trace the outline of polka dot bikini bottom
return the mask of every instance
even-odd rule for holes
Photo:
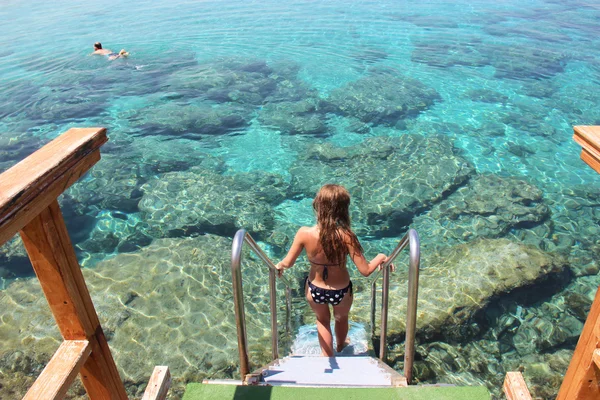
[[[330,304],[334,306],[338,305],[342,301],[344,297],[348,292],[352,293],[352,282],[350,281],[348,286],[342,289],[335,290],[331,289],[326,289],[318,287],[313,284],[307,278],[306,281],[307,281],[310,293],[315,303],[320,304]]]

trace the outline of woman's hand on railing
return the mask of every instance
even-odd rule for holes
[[[389,260],[389,257],[386,257],[383,261],[378,267],[378,271],[380,271],[382,270],[382,266]],[[394,272],[395,270],[395,266],[392,262],[389,267],[390,267],[390,272]]]
[[[286,268],[280,263],[282,262],[278,262],[275,266],[276,270],[277,268],[278,277],[282,277],[283,273]]]

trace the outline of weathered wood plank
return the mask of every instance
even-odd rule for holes
[[[82,365],[90,354],[91,349],[87,340],[68,340],[63,342],[51,359],[35,382],[23,398],[25,400],[31,400],[46,399],[50,400],[63,398],[77,375]]]
[[[142,400],[165,400],[171,383],[171,378],[168,366],[156,366],[150,379],[143,396]]]
[[[592,360],[596,366],[596,368],[600,369],[600,349],[596,349],[593,354],[592,356]]]
[[[520,372],[507,372],[504,383],[503,388],[504,392],[506,396],[507,400],[531,400],[532,398],[522,375]]]
[[[598,152],[600,152],[600,126],[574,126],[574,137],[577,142],[581,144],[594,149]]]
[[[599,288],[585,323],[574,353],[559,391],[557,400],[596,400],[600,398],[600,370],[596,368],[592,360],[593,354],[600,346],[600,288]]]
[[[90,128],[86,129],[72,128],[62,135],[0,175],[0,245],[7,241],[32,219],[86,172],[100,159],[99,147],[107,141],[105,128]]]
[[[582,148],[581,159],[594,169],[596,171],[600,173],[600,126],[574,126],[574,139]]]
[[[600,173],[600,156],[595,156],[586,149],[582,149],[580,156],[581,159],[592,168],[597,172]]]
[[[81,372],[82,381],[91,399],[127,399],[126,393],[101,327],[77,260],[57,201],[55,199],[48,207],[30,221],[20,232],[28,254],[62,336],[67,340],[89,340],[92,353],[82,367]]]

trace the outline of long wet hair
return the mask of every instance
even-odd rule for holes
[[[317,224],[319,228],[319,242],[329,262],[340,264],[344,263],[349,252],[347,239],[356,251],[363,251],[357,237],[351,229],[350,214],[349,216],[350,195],[346,189],[342,186],[334,184],[326,184],[318,192],[313,202],[313,207],[317,217]]]

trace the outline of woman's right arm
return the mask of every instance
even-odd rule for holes
[[[368,263],[361,250],[355,248],[350,241],[347,241],[348,248],[350,257],[356,266],[358,270],[363,276],[367,277],[371,275],[387,258],[386,254],[380,253],[369,262]]]

